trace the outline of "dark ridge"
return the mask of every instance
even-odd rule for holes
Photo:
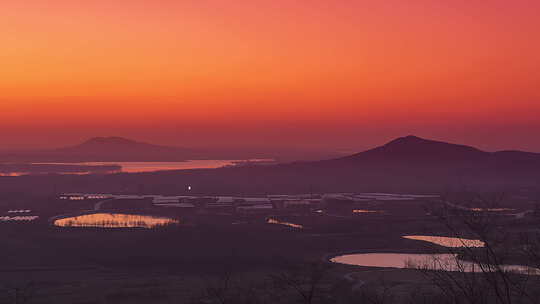
[[[120,137],[95,137],[88,140],[81,144],[82,145],[95,145],[99,144],[112,145],[122,145],[139,144],[139,142],[132,140]]]
[[[339,192],[388,191],[400,192],[405,191],[440,191],[454,187],[462,187],[482,189],[524,188],[537,187],[540,176],[540,154],[515,151],[487,152],[468,146],[435,141],[413,136],[407,136],[393,140],[382,146],[343,158],[321,161],[302,162],[261,166],[245,166],[216,169],[184,170],[149,173],[107,175],[103,177],[85,176],[57,176],[54,180],[29,177],[14,180],[13,184],[5,184],[6,189],[14,189],[20,186],[25,188],[29,180],[35,181],[36,191],[50,191],[52,185],[60,187],[69,192],[111,192],[126,191],[126,186],[133,191],[137,191],[137,185],[143,184],[154,193],[175,194],[182,185],[190,185],[202,193],[232,194],[237,193],[307,193],[313,191],[317,193]],[[56,153],[55,157],[60,155],[64,159],[89,159],[106,157],[120,161],[140,161],[136,158],[153,159],[147,154],[142,154],[132,147],[139,145],[130,143],[121,149],[123,153],[111,154],[105,149],[104,154],[84,155],[77,153]],[[99,142],[102,147],[100,138],[90,142]],[[160,159],[164,159],[164,153],[160,153]]]
[[[423,162],[440,161],[474,161],[484,157],[489,156],[490,153],[482,151],[473,147],[425,139],[411,135],[405,137],[401,137],[391,141],[384,145],[373,149],[339,159],[345,161],[371,161],[375,160],[384,161],[419,161]]]

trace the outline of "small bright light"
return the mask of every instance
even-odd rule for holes
[[[188,186],[188,190],[191,190],[193,188],[190,186]]]

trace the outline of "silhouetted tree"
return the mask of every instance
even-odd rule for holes
[[[507,228],[510,223],[507,217],[502,217],[491,212],[495,208],[499,208],[504,196],[500,194],[487,197],[478,194],[467,201],[450,201],[447,196],[443,196],[440,208],[436,214],[440,222],[444,224],[448,234],[461,240],[461,246],[456,248],[448,247],[443,249],[432,247],[440,253],[445,253],[454,256],[455,262],[450,265],[440,261],[434,254],[433,261],[416,267],[438,290],[442,294],[441,303],[500,304],[525,303],[537,303],[537,293],[539,269],[529,267],[538,267],[537,244],[537,240],[521,238],[521,242],[516,242],[516,236],[508,233]],[[519,260],[525,265],[520,268],[510,268],[504,264],[510,264],[511,258]],[[484,243],[484,247],[478,247],[465,240],[469,238],[477,239]],[[439,270],[434,270],[434,265]]]
[[[270,276],[275,288],[293,291],[298,296],[302,303],[307,304],[317,303],[317,301],[322,301],[324,294],[324,279],[326,279],[329,274],[329,265],[324,263],[315,262],[298,265],[290,265],[283,271]]]

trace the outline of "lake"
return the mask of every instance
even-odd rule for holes
[[[480,265],[472,262],[460,260],[456,254],[421,254],[399,253],[362,253],[358,254],[348,254],[334,257],[330,259],[331,262],[349,265],[373,267],[411,269],[440,270],[449,271],[482,272],[482,268],[488,271],[495,271],[495,267],[490,265]],[[501,269],[507,271],[538,275],[540,274],[540,269],[533,268],[519,265],[500,265]]]
[[[132,173],[176,170],[197,169],[211,169],[250,163],[260,163],[274,161],[267,159],[247,159],[245,160],[189,160],[181,162],[97,162],[79,163],[82,165],[98,166],[103,165],[107,166],[110,165],[118,165],[122,167],[121,172]]]
[[[24,167],[24,170],[10,170],[9,167],[0,171],[0,176],[16,176],[38,174],[47,174],[51,173],[62,174],[71,174],[114,173],[124,172],[125,173],[135,173],[193,169],[211,169],[229,166],[236,166],[250,164],[258,164],[275,162],[273,159],[244,159],[242,160],[191,160],[176,162],[91,162],[69,163],[40,163],[21,165],[17,165],[17,167]]]
[[[58,219],[54,221],[54,226],[65,227],[86,227],[109,228],[152,228],[175,224],[179,224],[179,221],[171,218],[146,215],[127,214],[117,213],[95,213],[93,214],[89,214],[77,216]]]
[[[482,267],[484,270],[495,271],[494,266],[474,263],[469,261],[465,261],[458,258],[457,254],[449,253],[435,254],[413,253],[360,253],[358,254],[346,254],[334,257],[330,261],[336,263],[351,265],[373,267],[396,268],[417,268],[429,270],[459,271],[472,272],[482,272]],[[419,235],[407,235],[402,238],[423,241],[449,248],[480,248],[485,246],[485,243],[479,240],[451,237]],[[540,275],[540,269],[533,268],[519,265],[501,265],[502,270],[530,274]]]

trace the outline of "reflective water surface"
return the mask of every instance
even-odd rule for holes
[[[83,163],[86,165],[90,165],[94,166],[101,165],[118,165],[122,167],[121,172],[132,173],[161,171],[172,170],[195,169],[207,169],[218,168],[226,166],[232,166],[237,164],[250,163],[257,163],[273,161],[269,159],[248,159],[246,160],[190,160],[182,162],[101,162]]]
[[[146,228],[151,228],[179,223],[179,221],[171,218],[151,216],[147,215],[122,214],[118,213],[96,213],[94,214],[89,214],[59,219],[54,221],[54,226],[65,227],[89,227],[112,228],[131,228],[135,227]]]
[[[402,237],[406,239],[419,240],[424,241],[450,248],[457,248],[466,247],[470,248],[477,247],[485,247],[485,243],[482,241],[473,239],[469,239],[450,237],[435,236],[415,235],[410,235]]]
[[[268,218],[267,221],[267,223],[271,224],[275,224],[287,226],[293,228],[302,229],[303,227],[302,225],[278,220],[273,218]]]
[[[247,159],[243,160],[189,160],[177,162],[89,162],[67,163],[39,163],[35,165],[82,166],[90,166],[93,170],[83,169],[77,170],[73,169],[68,172],[63,172],[56,169],[52,172],[42,171],[37,172],[27,171],[1,171],[0,176],[16,176],[38,174],[56,173],[63,174],[82,175],[94,173],[116,173],[121,172],[130,173],[153,172],[171,170],[200,169],[208,169],[219,168],[227,166],[243,165],[247,164],[268,163],[274,162],[274,159]],[[101,166],[119,166],[122,168],[118,170],[102,170],[94,171]]]
[[[350,265],[374,267],[423,269],[430,270],[458,271],[467,272],[480,272],[485,271],[487,272],[496,271],[496,267],[491,265],[482,264],[482,265],[467,261],[459,260],[455,254],[414,254],[392,253],[366,253],[362,254],[352,254],[337,256],[331,259],[331,262]],[[517,272],[525,274],[529,274],[540,275],[540,269],[533,268],[519,265],[501,265],[500,268],[505,271]]]
[[[378,210],[374,210],[358,209],[353,209],[352,212],[355,213],[382,213],[383,211]]]

